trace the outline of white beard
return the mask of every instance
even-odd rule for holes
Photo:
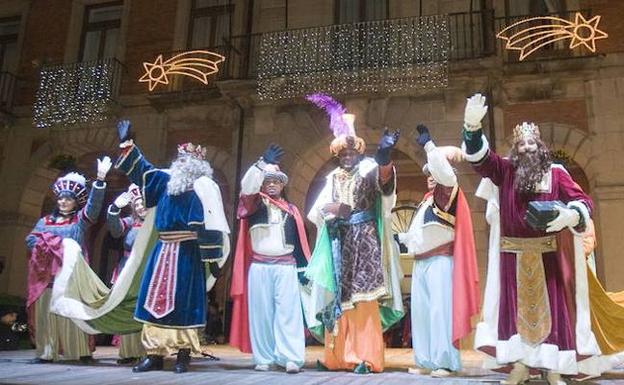
[[[197,159],[190,156],[181,156],[172,162],[170,169],[170,178],[167,184],[167,191],[168,195],[176,196],[193,189],[194,182],[199,178],[203,176],[211,177],[213,172],[212,168],[208,162]]]

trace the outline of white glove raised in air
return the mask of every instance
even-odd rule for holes
[[[489,106],[485,105],[486,100],[485,96],[478,93],[467,99],[465,108],[464,119],[464,126],[467,131],[475,131],[481,128],[481,121],[487,112],[488,107]]]
[[[120,209],[127,206],[129,204],[130,200],[130,194],[127,192],[123,192],[117,197],[113,203],[116,207]]]
[[[546,232],[555,232],[559,231],[568,226],[571,227],[577,226],[580,220],[580,215],[578,211],[574,209],[563,207],[556,206],[555,208],[559,211],[559,215],[557,217],[547,224]]]
[[[112,163],[110,157],[106,156],[105,156],[101,159],[97,159],[97,179],[101,181],[105,180],[106,176],[110,169],[112,165]]]

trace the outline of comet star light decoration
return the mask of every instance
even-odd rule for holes
[[[571,38],[569,48],[572,49],[582,44],[592,52],[596,51],[595,40],[608,38],[608,34],[597,28],[602,16],[597,15],[587,21],[582,14],[577,12],[575,18],[574,22],[557,17],[550,16],[536,17],[522,20],[511,25],[498,32],[497,37],[506,41],[505,49],[521,51],[519,59],[521,61],[532,53],[544,46],[560,40]],[[543,20],[544,24],[538,25],[531,25],[535,22],[542,22]]]
[[[224,56],[216,53],[204,50],[194,50],[178,54],[163,62],[163,54],[159,55],[153,63],[147,62],[143,63],[145,72],[138,82],[148,82],[149,86],[149,91],[151,91],[159,84],[169,85],[169,75],[179,74],[192,77],[198,80],[204,84],[208,84],[208,76],[217,73],[219,69],[217,65],[225,60]]]

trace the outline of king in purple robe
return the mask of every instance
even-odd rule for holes
[[[465,111],[462,148],[467,159],[484,179],[477,192],[479,196],[489,201],[486,216],[491,230],[487,280],[481,321],[478,325],[475,337],[475,348],[489,354],[491,368],[512,369],[504,384],[519,384],[528,380],[530,372],[541,370],[549,384],[562,384],[561,375],[574,375],[597,376],[610,367],[609,355],[602,355],[591,327],[587,287],[586,266],[581,244],[582,236],[590,219],[593,206],[591,199],[571,177],[564,167],[552,162],[551,153],[541,139],[538,125],[525,122],[516,126],[513,132],[513,145],[508,158],[501,157],[490,148],[481,128],[481,120],[487,112],[484,96],[477,94],[468,99]],[[554,208],[553,219],[533,228],[526,219],[527,210],[531,201],[559,201],[564,204]]]

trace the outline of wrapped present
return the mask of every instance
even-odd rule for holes
[[[527,211],[525,215],[525,219],[528,224],[535,229],[543,231],[547,228],[549,223],[557,217],[559,213],[556,207],[567,207],[560,201],[557,200],[553,201],[530,201],[528,204]]]

